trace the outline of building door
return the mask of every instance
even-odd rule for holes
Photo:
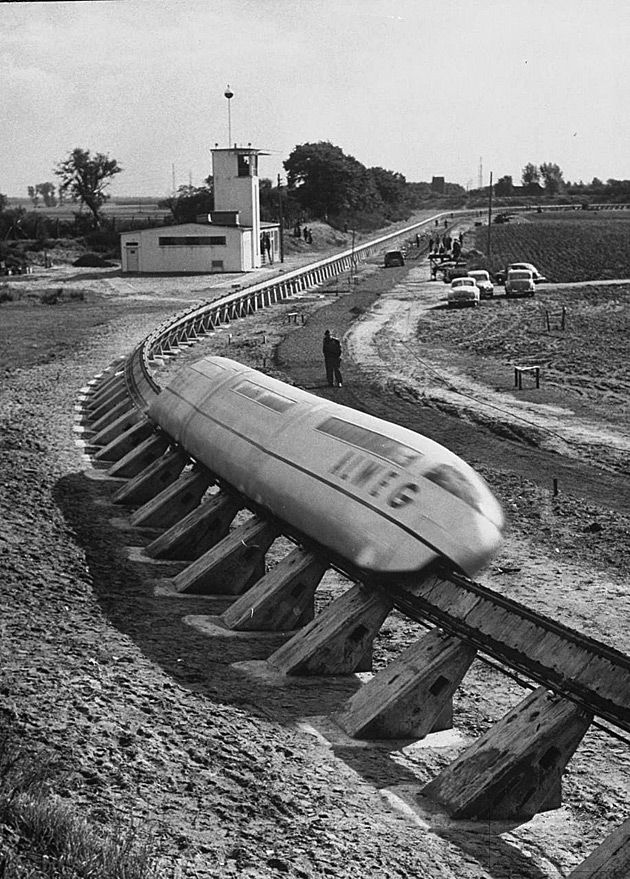
[[[125,247],[126,263],[126,272],[139,272],[139,246],[137,242],[128,242]]]

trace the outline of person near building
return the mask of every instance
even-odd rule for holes
[[[326,330],[324,334],[322,349],[324,355],[326,375],[328,385],[342,387],[342,377],[340,369],[341,359],[341,343],[337,338],[331,335],[330,330]]]

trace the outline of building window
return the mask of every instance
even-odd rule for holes
[[[257,156],[254,154],[238,154],[237,159],[238,176],[242,177],[257,176]]]
[[[159,246],[226,246],[226,236],[160,236],[158,240]]]

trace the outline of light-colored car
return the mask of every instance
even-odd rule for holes
[[[503,284],[506,282],[508,273],[513,270],[527,270],[532,272],[533,278],[535,283],[545,282],[547,278],[541,274],[533,264],[522,262],[516,262],[508,265],[504,271],[494,272],[497,283]]]
[[[456,278],[451,282],[451,286],[448,295],[448,307],[478,306],[480,302],[480,291],[473,278],[466,276]]]
[[[479,289],[481,299],[485,299],[492,298],[494,294],[494,287],[490,278],[488,271],[480,269],[476,269],[468,271],[468,276],[474,279],[476,284]]]
[[[505,297],[522,297],[533,296],[535,292],[535,283],[533,274],[531,270],[518,268],[509,270],[505,284]]]
[[[400,250],[390,251],[385,254],[384,261],[384,266],[386,267],[405,266],[404,252]]]

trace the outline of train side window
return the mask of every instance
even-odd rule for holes
[[[390,438],[354,424],[347,422],[335,417],[329,417],[315,428],[319,431],[383,458],[402,467],[409,467],[422,457],[422,453]]]
[[[280,413],[284,412],[295,404],[295,401],[248,381],[246,381],[234,389],[235,392],[268,408]]]
[[[481,507],[482,499],[479,492],[471,481],[457,468],[451,465],[446,464],[442,464],[427,472],[422,474],[423,478],[427,479],[460,499],[470,506],[481,512]]]

